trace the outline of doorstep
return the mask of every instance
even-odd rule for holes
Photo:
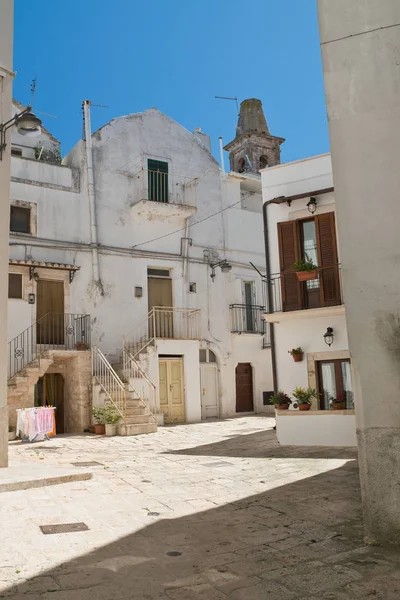
[[[79,470],[77,473],[76,469],[68,468],[49,467],[43,464],[22,463],[18,463],[8,467],[0,468],[0,493],[4,492],[24,490],[72,482],[92,479],[92,472],[85,470]]]

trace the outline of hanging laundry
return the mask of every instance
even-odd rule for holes
[[[33,408],[17,409],[17,423],[16,434],[24,441],[34,441],[46,438],[55,431],[55,407],[35,407]]]

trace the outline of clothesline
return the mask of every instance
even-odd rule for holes
[[[49,439],[49,435],[55,435],[56,431],[55,418],[55,407],[35,407],[31,408],[17,409],[17,423],[16,432],[17,436],[21,437],[22,441],[28,441],[32,442],[36,440]]]

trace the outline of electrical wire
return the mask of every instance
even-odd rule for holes
[[[189,229],[194,226],[214,217],[235,206],[241,203],[249,197],[254,195],[255,192],[250,192],[248,195],[242,198],[238,201],[229,206],[222,209],[189,225]],[[184,227],[174,231],[152,239],[132,246],[132,248],[136,248],[140,246],[148,244],[165,238],[175,234],[186,230],[186,228]]]

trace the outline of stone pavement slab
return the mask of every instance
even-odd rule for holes
[[[9,467],[0,469],[0,493],[5,492],[10,492],[66,483],[88,480],[92,478],[91,472],[86,469],[79,472],[71,468],[60,467],[59,465],[51,467],[41,464],[33,464],[29,461],[25,462],[12,464]]]
[[[51,442],[53,450],[18,444],[10,445],[11,464],[22,462],[50,474],[55,469],[68,469],[81,475],[83,468],[71,466],[75,462],[100,462],[91,469],[93,479],[2,494],[0,506],[0,521],[3,541],[0,550],[0,597],[36,600],[192,600],[341,600],[361,598],[399,598],[400,555],[395,551],[366,547],[363,538],[356,450],[352,448],[282,448],[277,443],[272,418],[248,417],[161,428],[155,434],[120,438],[108,438],[90,435],[59,436]],[[38,528],[41,524],[86,522],[88,531],[44,536]]]

